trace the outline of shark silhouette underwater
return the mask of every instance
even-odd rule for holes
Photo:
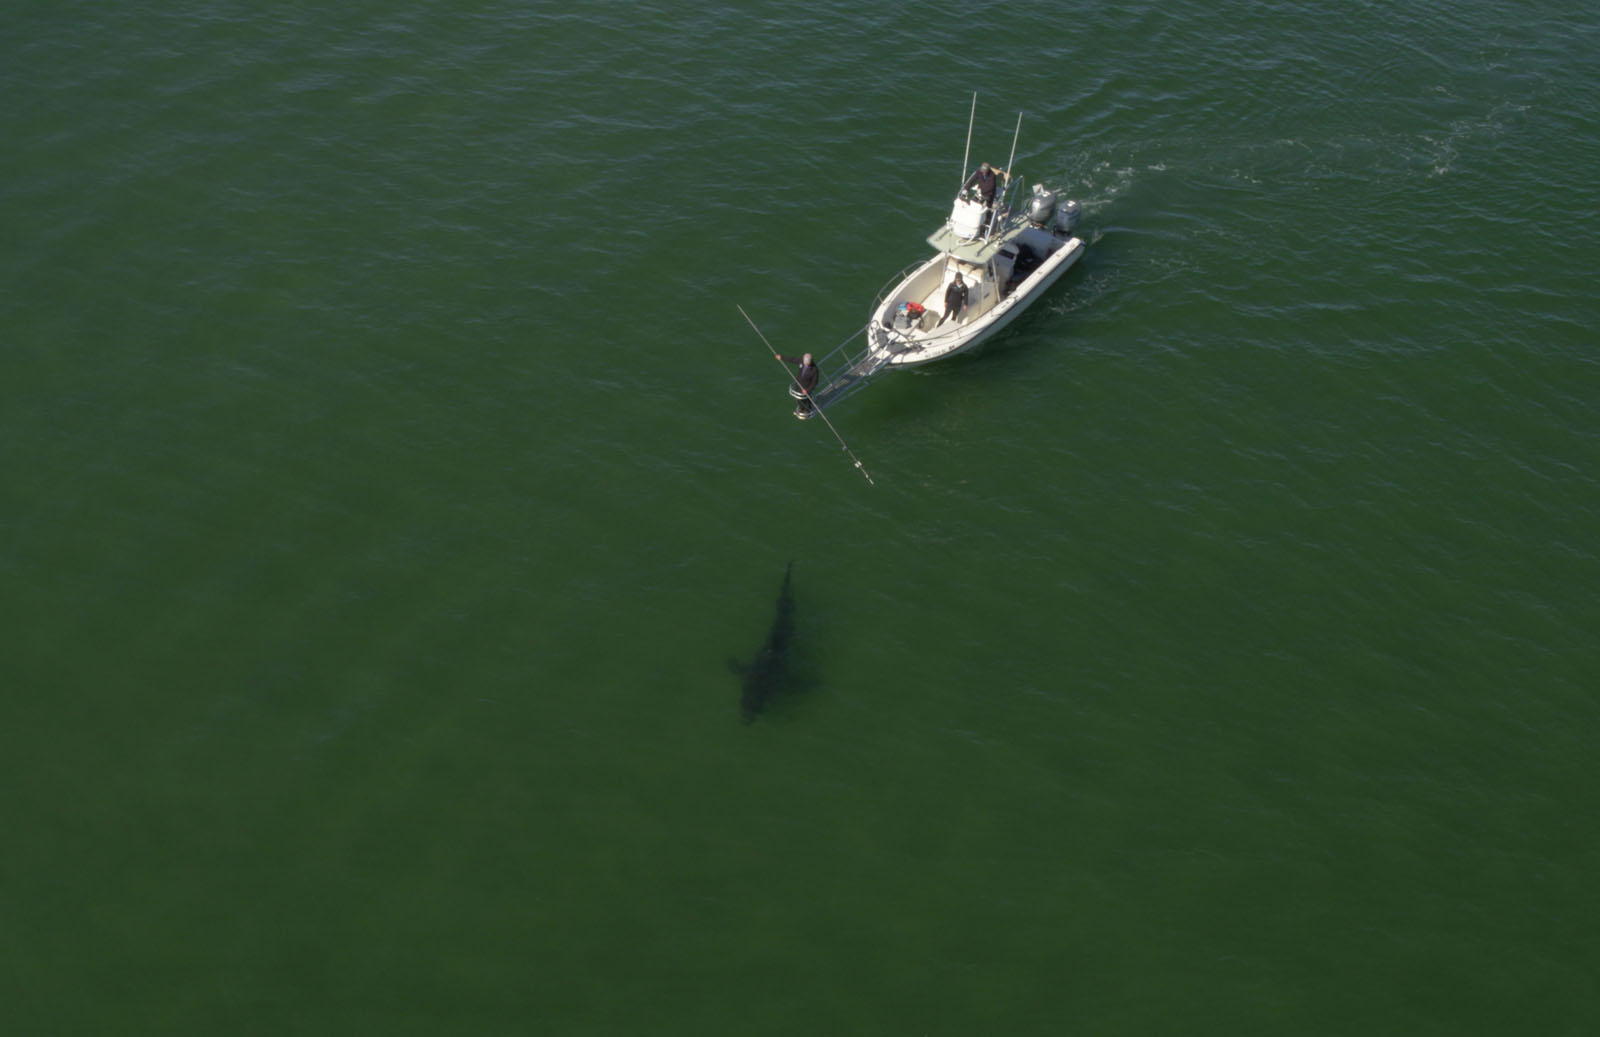
[[[775,696],[783,692],[797,690],[800,685],[791,667],[790,652],[794,639],[794,602],[792,590],[793,561],[789,561],[777,601],[774,619],[764,644],[749,664],[730,660],[730,668],[741,677],[741,692],[740,705],[742,721],[747,724],[755,720]]]

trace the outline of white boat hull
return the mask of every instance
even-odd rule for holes
[[[1082,256],[1085,246],[1080,238],[1029,227],[1011,237],[1036,250],[1050,249],[1049,255],[1008,293],[979,281],[979,300],[969,299],[968,310],[955,320],[935,322],[944,305],[944,289],[953,260],[948,254],[937,254],[919,266],[888,292],[872,313],[868,336],[871,354],[887,358],[887,367],[911,368],[972,351],[1006,327]],[[894,319],[904,303],[916,303],[931,312],[916,326],[908,327]]]

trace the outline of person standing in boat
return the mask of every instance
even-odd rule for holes
[[[985,234],[993,212],[998,183],[997,176],[1009,178],[1008,172],[1002,169],[997,170],[984,161],[963,185],[963,190],[975,187],[984,206],[983,226]]]
[[[797,365],[798,369],[795,379],[789,388],[790,395],[798,400],[795,412],[796,416],[803,418],[809,415],[814,408],[810,395],[820,379],[820,370],[814,361],[812,354],[808,352],[799,358],[774,353],[775,357],[784,363]]]
[[[952,282],[947,288],[944,299],[945,303],[944,311],[937,326],[942,325],[946,319],[957,318],[964,309],[968,299],[968,290],[959,272],[954,275]]]

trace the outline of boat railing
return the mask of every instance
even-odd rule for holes
[[[871,319],[875,319],[882,305],[892,290],[900,285],[909,273],[925,263],[927,259],[921,259],[909,264],[883,284],[877,293],[870,308]]]
[[[885,336],[882,343],[889,348],[875,350],[871,334],[858,346],[852,346],[871,330],[880,308],[892,290],[902,282],[909,273],[925,261],[916,261],[909,264],[886,282],[878,291],[871,308],[868,323],[855,331],[831,351],[817,355],[816,360],[824,374],[822,382],[811,392],[812,400],[818,408],[826,408],[855,393],[885,367],[892,355],[911,344],[904,336],[888,328],[879,329]]]
[[[869,322],[820,360],[820,365],[826,374],[823,382],[812,393],[813,402],[820,409],[824,409],[852,395],[885,369],[898,354],[915,347],[915,343],[903,334],[891,328],[875,327]],[[852,343],[865,333],[866,341],[859,348],[852,350]]]
[[[871,343],[865,343],[853,352],[850,346],[868,330],[869,325],[859,329],[843,342],[819,359],[818,364],[825,373],[823,381],[812,393],[812,399],[819,408],[825,409],[860,388],[876,370],[871,361]]]

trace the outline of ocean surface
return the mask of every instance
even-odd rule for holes
[[[772,4],[65,2],[12,4],[0,40],[0,1008],[9,1034],[1589,1034],[1600,1032],[1600,174],[1600,8],[1561,1]],[[782,373],[737,307],[784,353],[826,352],[861,328],[878,287],[925,252],[959,182],[974,91],[972,154],[1082,202],[1085,258],[982,354],[884,378],[829,413],[872,485],[819,422],[795,422]],[[754,723],[740,722],[741,674],[765,644],[791,560],[795,630],[784,677]]]

